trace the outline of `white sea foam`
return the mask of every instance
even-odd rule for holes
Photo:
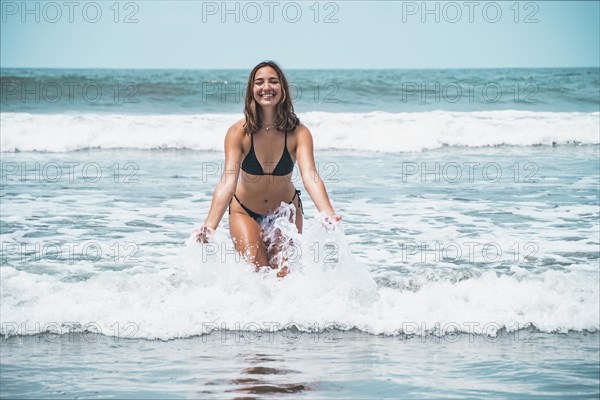
[[[106,158],[105,166],[132,156],[140,168],[137,184],[115,183],[112,175],[93,186],[81,179],[51,183],[11,175],[5,184],[2,203],[3,224],[0,275],[0,326],[4,334],[29,334],[50,329],[100,329],[104,334],[164,339],[196,335],[215,328],[268,330],[296,325],[305,330],[333,327],[385,334],[443,332],[456,329],[494,335],[502,327],[511,330],[533,324],[544,332],[599,330],[597,163],[597,146],[554,148],[491,149],[426,152],[415,157],[398,157],[394,154],[331,154],[332,160],[339,164],[340,180],[327,185],[336,210],[344,219],[339,231],[324,231],[322,222],[309,217],[317,211],[307,195],[304,199],[306,220],[301,238],[286,230],[301,251],[288,253],[292,272],[284,279],[276,278],[276,271],[254,274],[253,267],[237,259],[227,231],[227,213],[211,245],[183,244],[184,234],[199,225],[211,206],[211,194],[220,176],[211,174],[206,182],[201,177],[200,162],[221,160],[222,154],[153,152],[75,152],[64,154],[3,154],[3,161],[26,162],[62,161],[73,162]],[[400,179],[399,169],[379,167],[399,165],[402,159],[431,162],[497,162],[510,176],[493,183],[479,178],[455,183]],[[528,161],[540,166],[534,183],[515,180],[509,166]],[[461,245],[462,256],[451,262],[430,249],[438,243]],[[104,255],[98,262],[81,249],[89,243],[96,243]],[[44,257],[45,245],[63,244],[62,257]],[[503,251],[499,261],[482,250],[490,242]],[[403,246],[427,245],[427,252],[403,251]],[[68,257],[66,244],[77,245],[73,261]]]
[[[298,255],[291,273],[284,279],[276,278],[274,269],[256,274],[251,266],[233,256],[229,237],[218,230],[209,247],[189,240],[178,260],[164,259],[171,264],[161,268],[136,267],[120,271],[99,271],[87,280],[75,281],[66,278],[74,272],[73,268],[48,275],[21,271],[9,266],[2,267],[1,296],[2,334],[30,334],[47,330],[90,329],[112,335],[167,339],[201,334],[216,328],[262,330],[267,331],[296,326],[302,331],[335,327],[342,329],[356,328],[373,334],[432,333],[442,334],[455,331],[494,335],[501,329],[514,330],[533,324],[543,332],[598,331],[600,324],[597,308],[599,303],[598,265],[582,265],[536,273],[514,266],[510,272],[501,274],[495,271],[473,271],[469,277],[459,279],[459,272],[453,277],[431,280],[417,273],[404,278],[412,280],[411,285],[392,287],[376,283],[371,273],[351,253],[341,225],[337,230],[323,230],[321,221],[308,220],[303,236],[297,236]]]
[[[301,120],[314,132],[316,149],[337,149],[385,152],[412,152],[449,146],[468,146],[472,147],[506,145],[528,146],[572,143],[599,144],[600,113],[508,111],[454,112],[441,111],[414,113],[338,113],[310,112],[300,115]],[[0,126],[2,133],[0,144],[3,152],[26,151],[61,152],[92,148],[130,148],[141,149],[184,148],[209,151],[222,151],[223,139],[228,127],[242,116],[233,114],[165,115],[47,114],[1,113]]]

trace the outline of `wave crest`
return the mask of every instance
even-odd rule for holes
[[[341,113],[309,112],[300,115],[302,122],[310,128],[315,138],[316,149],[354,150],[380,152],[416,152],[450,146],[478,147],[507,145],[522,146],[565,144],[599,144],[600,113],[507,111],[471,112],[434,111],[413,113]],[[0,145],[3,152],[28,151],[51,152],[67,152],[92,148],[105,149],[125,148],[136,149],[189,149],[203,151],[222,151],[224,136],[229,126],[242,116],[235,114],[158,115],[53,114],[2,113],[0,117],[1,138]]]

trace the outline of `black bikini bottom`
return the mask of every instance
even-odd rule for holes
[[[233,196],[240,205],[246,212],[248,215],[259,223],[267,216],[255,212],[247,207],[239,200],[235,194]],[[300,190],[296,190],[294,195],[291,200],[288,204],[292,204],[295,198],[298,197],[298,203],[302,213],[303,215],[303,208],[300,196],[301,195],[301,191]],[[230,206],[229,208],[229,214],[231,213]]]

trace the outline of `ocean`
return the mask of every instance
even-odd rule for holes
[[[304,188],[296,168],[291,179],[303,193],[305,229],[302,235],[289,231],[295,245],[287,250],[292,272],[282,280],[268,272],[256,273],[233,251],[225,215],[213,241],[205,246],[190,240],[192,230],[202,225],[223,166],[223,138],[228,127],[242,117],[246,70],[102,70],[2,69],[0,76],[1,215],[0,292],[0,397],[5,398],[461,398],[597,398],[600,394],[600,191],[600,71],[596,68],[557,69],[387,70],[286,70],[298,116],[314,135],[316,164],[342,223],[328,231]]]

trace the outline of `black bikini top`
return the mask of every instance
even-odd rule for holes
[[[293,171],[294,163],[287,148],[287,130],[285,133],[285,138],[283,154],[275,167],[271,173],[265,173],[256,156],[254,148],[253,138],[254,134],[251,134],[251,147],[249,152],[244,159],[241,166],[242,170],[251,175],[263,175],[284,176],[289,174]]]

